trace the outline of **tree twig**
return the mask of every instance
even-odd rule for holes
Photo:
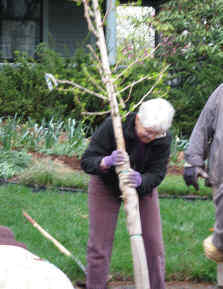
[[[112,0],[110,0],[109,3],[109,7],[107,9],[103,19],[102,24],[104,25],[105,22],[107,18],[110,11],[111,11],[112,5]]]
[[[91,9],[90,11],[90,6],[88,5],[88,1],[86,0],[82,0],[82,1],[84,5],[85,17],[87,21],[88,25],[89,32],[90,30],[97,38],[98,34],[97,36],[97,31],[94,26],[91,20],[90,14],[92,14]]]
[[[154,89],[160,81],[162,78],[164,73],[167,69],[170,66],[168,66],[164,69],[163,69],[159,75],[159,76],[154,84],[145,95],[141,98],[139,102],[133,106],[133,110],[135,110],[145,99]],[[127,116],[129,113],[131,112],[127,113]]]
[[[131,63],[118,75],[117,76],[114,80],[115,81],[119,79],[122,75],[126,73],[127,69],[128,70],[137,63],[144,60],[149,57],[154,53],[158,46],[157,44],[157,47],[152,50],[151,52],[144,56],[140,58],[141,57],[137,58],[136,59],[136,60]]]
[[[152,79],[152,77],[146,76],[144,77],[143,77],[140,79],[128,85],[116,93],[118,94],[118,95],[125,91],[126,90],[130,88],[132,88],[137,84],[147,79]]]
[[[83,112],[80,114],[85,115],[103,115],[108,114],[112,111],[109,110],[107,111],[93,112]]]
[[[108,100],[107,97],[101,94],[99,94],[84,87],[79,85],[76,83],[71,81],[65,80],[57,80],[58,83],[64,84],[68,84],[80,89],[88,93],[97,97],[106,101]]]

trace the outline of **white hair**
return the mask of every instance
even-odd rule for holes
[[[154,98],[156,99],[151,99],[142,103],[137,114],[142,125],[146,128],[151,128],[155,130],[156,131],[162,131],[164,132],[168,130],[171,126],[175,111],[172,105],[166,100],[162,98]]]

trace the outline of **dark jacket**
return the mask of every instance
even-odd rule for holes
[[[152,192],[153,188],[158,186],[164,178],[166,171],[170,152],[171,138],[169,133],[164,137],[155,140],[147,144],[142,143],[138,138],[135,132],[135,121],[136,113],[130,113],[123,123],[123,130],[126,146],[126,150],[130,158],[131,168],[141,173],[142,177],[142,184],[137,189],[139,195],[144,195]],[[103,182],[113,190],[115,194],[119,194],[118,178],[115,172],[115,168],[113,167],[106,171],[102,171],[100,168],[100,163],[103,157],[110,155],[114,149],[116,151],[116,147],[111,116],[105,120],[92,137],[89,145],[82,157],[81,164],[82,169],[87,173],[97,175],[103,180]]]

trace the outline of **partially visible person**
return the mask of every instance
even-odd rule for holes
[[[21,242],[16,241],[15,237],[13,233],[9,228],[4,226],[0,226],[0,245],[11,245],[21,247],[26,249],[27,248],[25,244]]]
[[[213,199],[216,210],[214,232],[211,236],[204,240],[204,250],[207,257],[217,262],[223,262],[223,84],[221,84],[209,97],[198,119],[190,137],[189,146],[185,152],[185,160],[186,162],[184,170],[184,178],[185,182],[188,186],[192,185],[199,190],[198,179],[200,176],[206,178],[206,184],[212,187],[213,191]]]
[[[119,211],[122,201],[118,177],[115,171],[115,167],[124,163],[129,156],[132,169],[125,174],[123,180],[130,186],[135,188],[139,197],[139,205],[142,227],[142,233],[144,240],[147,261],[149,269],[149,277],[151,285],[151,289],[165,289],[165,259],[157,188],[165,176],[170,153],[171,137],[169,130],[171,126],[174,115],[174,108],[169,102],[161,98],[156,98],[142,103],[137,113],[135,112],[130,113],[122,124],[124,137],[126,145],[126,152],[116,149],[116,145],[111,117],[108,117],[95,132],[88,147],[83,155],[81,162],[81,166],[85,172],[91,175],[88,190],[89,224],[89,237],[87,249],[87,289],[105,289],[107,280],[114,236]]]
[[[12,231],[8,227],[0,226],[0,288],[3,289],[17,289],[15,288],[24,289],[72,289],[74,288],[71,282],[65,274],[61,270],[51,263],[43,259],[42,259],[28,251],[25,244],[20,242],[17,242]]]

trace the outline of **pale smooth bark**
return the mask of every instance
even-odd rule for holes
[[[102,79],[105,86],[110,104],[111,113],[114,131],[117,147],[117,149],[125,151],[126,149],[123,135],[121,118],[119,112],[119,106],[116,97],[116,93],[110,69],[105,38],[103,28],[103,23],[101,18],[101,14],[99,9],[98,0],[92,0],[92,9],[86,0],[82,0],[85,8],[85,15],[87,19],[89,28],[95,35],[97,39],[97,43],[100,53],[100,58],[103,74]],[[124,203],[124,207],[126,214],[127,226],[130,237],[133,260],[134,268],[134,274],[135,284],[137,289],[150,289],[148,268],[145,251],[140,218],[138,196],[136,190],[123,183],[120,183],[120,188],[122,192],[122,196]],[[115,172],[119,175],[130,169],[130,164],[128,159],[125,164],[117,167]],[[92,23],[92,18],[94,18],[94,26]]]

